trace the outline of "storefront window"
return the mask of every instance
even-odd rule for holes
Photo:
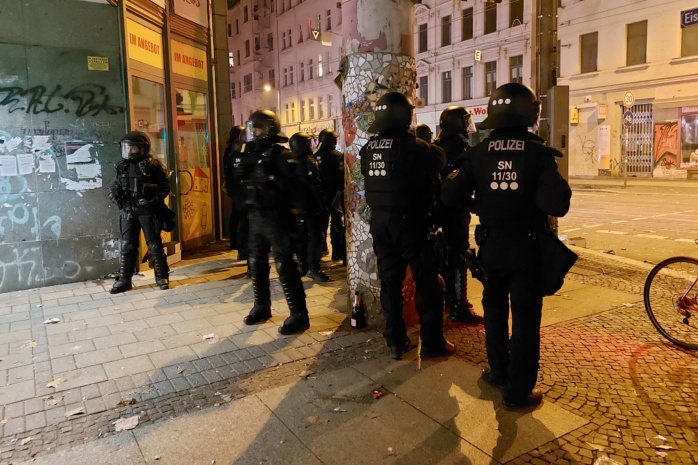
[[[208,144],[208,122],[206,94],[190,90],[176,89],[176,102],[178,161],[179,169],[206,168],[210,167]]]
[[[166,146],[166,130],[164,100],[164,90],[162,84],[150,81],[139,77],[133,76],[132,80],[133,118],[134,124],[136,129],[145,133],[150,137],[152,154],[167,167]]]
[[[691,166],[698,166],[698,113],[691,114],[685,114],[682,116],[681,127],[681,140],[682,164],[687,164]]]

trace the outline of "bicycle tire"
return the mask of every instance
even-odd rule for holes
[[[667,259],[657,264],[650,272],[646,279],[644,287],[644,299],[645,309],[652,323],[662,336],[676,345],[689,350],[698,350],[698,306],[695,302],[698,297],[698,285],[694,286],[690,296],[693,303],[689,311],[691,316],[687,318],[681,315],[674,305],[685,292],[698,278],[698,259],[690,257],[679,256]]]

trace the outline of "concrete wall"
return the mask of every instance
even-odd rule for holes
[[[114,180],[114,164],[120,160],[118,141],[126,130],[119,28],[117,8],[107,4],[74,0],[2,0],[0,7],[0,292],[92,279],[118,270],[118,210],[108,201],[106,189]],[[88,70],[88,57],[98,57],[95,66],[108,60],[108,71]]]

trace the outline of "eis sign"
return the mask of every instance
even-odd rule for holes
[[[692,26],[698,24],[698,8],[694,8],[694,9],[682,11],[681,14],[681,28]]]

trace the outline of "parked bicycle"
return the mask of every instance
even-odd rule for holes
[[[689,350],[698,350],[698,328],[696,324],[695,315],[698,311],[698,259],[690,257],[680,256],[667,259],[659,263],[650,271],[644,286],[644,300],[645,308],[651,321],[655,327],[663,336],[676,345]]]

